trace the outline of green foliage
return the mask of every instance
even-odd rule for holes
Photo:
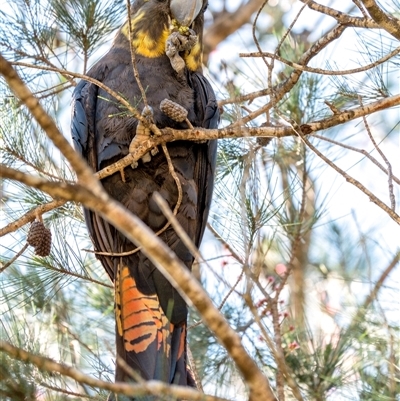
[[[106,36],[115,30],[122,20],[121,16],[125,14],[125,5],[123,1],[114,1],[111,5],[106,2],[91,0],[87,1],[79,0],[70,0],[66,1],[58,0],[50,0],[51,10],[57,25],[59,34],[66,35],[66,39],[73,48],[81,49],[87,58],[103,41]]]
[[[105,38],[121,24],[126,14],[124,1],[118,0],[109,4],[105,1],[90,1],[76,0],[62,1],[54,0],[44,1],[34,0],[30,1],[22,0],[6,1],[7,5],[1,12],[3,22],[0,26],[1,37],[0,44],[18,59],[33,58],[36,62],[48,64],[51,60],[53,65],[64,64],[66,52],[80,50],[84,55],[85,59],[104,42]]]

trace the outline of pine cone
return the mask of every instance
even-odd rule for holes
[[[160,104],[160,108],[162,112],[173,120],[177,122],[183,122],[187,117],[188,112],[185,108],[174,102],[168,99],[163,99]]]
[[[44,230],[42,238],[40,244],[38,244],[35,248],[35,253],[36,255],[44,257],[49,255],[50,254],[51,244],[51,239],[52,235],[50,230],[46,228],[44,228]]]
[[[46,229],[43,223],[37,220],[35,220],[30,226],[27,238],[27,243],[33,247],[37,247],[41,242],[43,236]]]
[[[36,220],[30,226],[27,238],[27,243],[35,248],[35,254],[39,256],[47,256],[50,254],[51,242],[51,231],[45,227],[43,223],[37,220]]]

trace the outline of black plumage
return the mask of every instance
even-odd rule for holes
[[[136,65],[148,104],[152,108],[154,122],[159,127],[188,128],[187,123],[174,121],[160,110],[161,100],[168,99],[184,107],[188,113],[187,117],[193,126],[215,128],[218,123],[219,115],[214,93],[209,83],[202,74],[200,58],[205,0],[141,0],[134,3],[131,16]],[[139,371],[145,379],[155,379],[186,385],[194,385],[186,361],[186,331],[187,307],[181,296],[140,251],[126,256],[98,256],[116,288],[117,353],[132,367]],[[133,116],[104,90],[83,79],[77,86],[73,94],[72,135],[76,148],[96,171],[117,161],[128,153],[129,146],[136,133],[138,122]],[[216,152],[216,141],[198,143],[187,141],[179,141],[167,145],[175,171],[180,180],[183,196],[177,219],[195,243],[200,244],[207,220],[213,187]],[[153,198],[154,192],[159,192],[173,210],[178,199],[178,188],[169,171],[165,155],[161,151],[146,162],[140,160],[137,168],[126,167],[124,172],[125,182],[118,172],[102,180],[105,190],[157,233],[167,222]],[[145,106],[133,72],[127,23],[118,33],[109,52],[92,67],[88,74],[121,95],[141,112]],[[135,246],[113,227],[91,211],[85,210],[86,223],[96,251],[118,253],[134,250]],[[165,51],[166,42],[173,29],[184,34],[190,27],[197,37],[197,44],[189,50],[180,51],[179,56],[185,63],[185,69],[176,71]],[[160,237],[190,269],[194,258],[170,226]],[[188,28],[179,30],[180,11],[175,14],[171,10],[182,10],[180,3],[185,7],[193,2],[195,12]],[[116,380],[126,380],[126,372],[117,365]]]

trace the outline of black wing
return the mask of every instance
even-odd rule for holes
[[[95,139],[95,125],[96,109],[98,94],[98,86],[82,79],[73,92],[72,99],[71,132],[74,146],[76,151],[80,153],[87,161],[90,166],[95,172],[97,169],[97,157]],[[94,244],[95,250],[99,250],[103,252],[114,252],[115,229],[105,221],[87,209],[84,209],[84,213],[85,219],[91,239]],[[114,280],[114,267],[113,261],[109,258],[100,256],[99,258],[111,279]]]
[[[199,190],[198,211],[198,224],[195,241],[196,245],[199,246],[203,236],[206,225],[211,204],[214,183],[217,148],[217,140],[212,140],[198,146],[202,147],[197,160],[196,175]],[[195,101],[198,115],[202,115],[201,127],[212,129],[218,127],[220,116],[215,94],[209,82],[202,74],[196,72],[191,74],[191,81],[196,97]]]

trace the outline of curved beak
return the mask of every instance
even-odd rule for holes
[[[170,0],[170,8],[173,18],[182,26],[189,27],[198,15],[203,5],[203,0]]]

